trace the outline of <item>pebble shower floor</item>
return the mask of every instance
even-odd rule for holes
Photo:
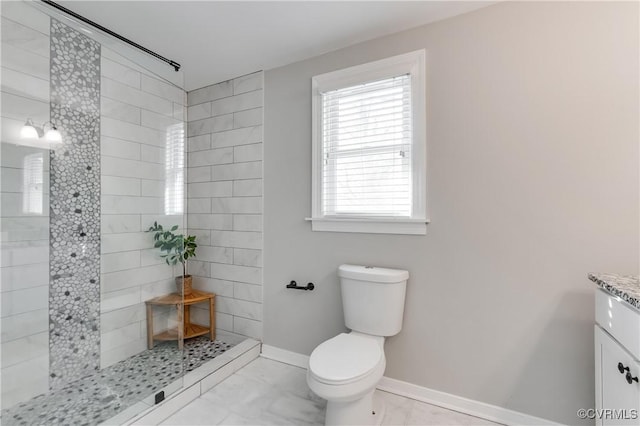
[[[232,345],[217,340],[213,342],[203,336],[185,341],[184,350],[180,358],[176,342],[161,342],[151,350],[147,350],[95,373],[71,383],[66,386],[2,411],[1,421],[2,425],[49,425],[53,424],[76,425],[94,425],[104,422],[128,407],[164,388],[186,373],[195,369],[231,348]]]

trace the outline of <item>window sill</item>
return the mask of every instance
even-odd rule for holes
[[[368,219],[356,218],[352,219],[348,218],[305,218],[305,220],[312,222],[312,231],[333,232],[358,233],[393,234],[416,235],[426,235],[426,226],[429,221],[426,219]]]

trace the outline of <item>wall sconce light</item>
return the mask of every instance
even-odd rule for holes
[[[40,127],[36,126],[30,118],[28,118],[20,131],[20,137],[23,139],[38,139],[43,138],[52,145],[57,145],[62,143],[62,136],[55,125],[50,121],[45,123]]]

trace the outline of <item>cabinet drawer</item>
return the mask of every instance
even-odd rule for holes
[[[601,290],[596,291],[596,321],[599,326],[610,334],[638,360],[640,360],[640,313],[633,308],[626,305],[624,301]]]

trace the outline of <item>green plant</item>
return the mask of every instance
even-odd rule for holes
[[[175,265],[180,262],[183,268],[183,276],[186,276],[186,262],[188,258],[195,257],[195,251],[197,247],[195,240],[196,236],[186,236],[182,234],[173,234],[178,229],[178,225],[174,225],[171,229],[166,230],[156,222],[146,232],[154,232],[154,248],[160,248],[162,256],[168,265]]]

